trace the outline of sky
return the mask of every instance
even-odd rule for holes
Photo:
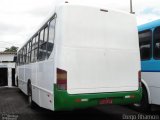
[[[130,2],[130,0],[0,0],[0,51],[6,50],[4,49],[13,45],[19,47],[23,45],[26,41],[28,37],[30,37],[35,29],[40,25],[41,25],[48,15],[51,14],[54,8],[54,5],[59,3],[63,1],[76,2],[80,2],[86,4],[93,4],[97,5],[104,6],[107,8],[118,9],[128,12],[129,12],[130,8],[129,6]],[[133,11],[134,11],[137,18],[137,25],[140,25],[160,18],[160,0],[133,0]]]

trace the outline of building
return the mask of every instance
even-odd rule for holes
[[[15,62],[13,61],[14,59],[14,57],[16,53],[12,52],[0,52],[0,86],[7,86],[12,87],[10,86],[15,86]]]

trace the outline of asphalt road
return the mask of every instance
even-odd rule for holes
[[[81,119],[79,120],[87,119],[92,120],[90,119],[103,120],[138,120],[143,119],[141,120],[146,120],[146,118],[150,120],[159,120],[160,118],[160,108],[158,107],[153,108],[153,112],[147,113],[140,113],[126,106],[111,105],[101,106],[94,108],[85,109],[81,110],[55,112],[44,109],[41,108],[37,106],[34,108],[30,108],[27,102],[27,97],[17,88],[0,88],[0,120],[57,120],[75,119],[73,120]]]

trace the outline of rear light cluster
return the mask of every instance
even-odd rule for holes
[[[141,71],[139,71],[138,74],[139,86],[139,87],[143,86],[141,84]]]
[[[64,70],[57,68],[57,86],[59,90],[67,90],[67,72]]]

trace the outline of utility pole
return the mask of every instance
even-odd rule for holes
[[[131,14],[135,14],[135,12],[133,12],[132,0],[130,0],[130,12]]]

